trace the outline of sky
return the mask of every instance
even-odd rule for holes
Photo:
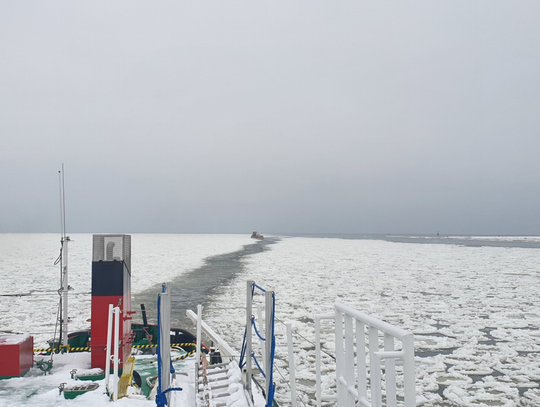
[[[53,1],[3,0],[0,9],[0,232],[60,232],[59,169],[65,167],[66,227],[70,232],[161,233],[332,233],[540,235],[540,158],[540,1],[308,1],[115,1],[105,0]]]

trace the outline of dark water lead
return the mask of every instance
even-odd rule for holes
[[[171,326],[190,330],[193,325],[186,316],[186,310],[190,309],[195,311],[198,304],[205,306],[208,302],[215,289],[228,283],[243,272],[245,268],[243,261],[244,257],[263,252],[269,250],[271,245],[278,242],[279,238],[266,238],[253,244],[244,245],[239,251],[208,257],[204,260],[204,264],[200,267],[178,277],[169,282],[169,287],[171,294]],[[161,283],[134,296],[132,303],[132,309],[139,311],[140,304],[145,304],[149,321],[155,323],[157,319],[157,300],[161,287]],[[135,320],[142,319],[136,317]]]

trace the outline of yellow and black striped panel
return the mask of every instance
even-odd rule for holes
[[[82,352],[89,351],[92,349],[89,347],[70,347],[66,350],[69,352]],[[39,349],[34,349],[34,353],[44,353],[42,352],[49,353],[53,351],[53,349],[51,348],[37,348]],[[54,349],[54,351],[58,351],[58,349]],[[60,351],[64,351],[64,349],[60,349]]]
[[[92,347],[68,347],[69,352],[81,352],[90,351]],[[176,344],[171,344],[172,347],[180,347],[182,348],[187,347],[196,348],[196,343],[178,343]],[[131,347],[133,348],[140,349],[144,349],[157,347],[157,344],[151,344],[147,345],[135,345]],[[39,349],[34,349],[34,353],[40,353],[44,352],[48,353],[52,351],[52,348],[37,348]]]

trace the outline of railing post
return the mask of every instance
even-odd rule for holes
[[[252,300],[253,286],[254,282],[250,280],[247,281],[246,304],[246,350],[245,354],[246,372],[246,383],[245,381],[246,390],[253,401],[252,388],[252,345],[252,327],[251,323],[252,313]]]
[[[345,348],[344,357],[347,362],[345,366],[344,372],[347,391],[346,392],[346,407],[354,407],[355,403],[355,398],[353,394],[349,391],[350,386],[355,386],[354,369],[354,342],[353,323],[353,319],[350,315],[344,314],[344,340]]]
[[[265,332],[266,326],[264,322],[263,324],[264,319],[263,318],[263,311],[260,303],[256,305],[257,315],[256,324],[258,327],[260,335],[264,338],[266,338],[266,334]],[[262,359],[261,363],[263,372],[267,365],[267,361],[266,358],[267,356],[266,351],[262,351]],[[259,345],[261,349],[266,349],[265,341],[264,340],[259,338]]]
[[[365,335],[365,324],[357,319],[356,322],[357,356],[357,381],[358,397],[361,402],[367,401],[367,371],[366,358]]]
[[[370,370],[371,399],[372,407],[381,407],[382,403],[381,380],[381,371],[380,362],[378,358],[375,354],[379,349],[378,340],[378,331],[374,326],[369,326],[369,348]]]
[[[289,368],[290,375],[291,395],[291,407],[297,407],[296,381],[295,378],[295,366],[293,345],[292,336],[292,326],[289,321],[286,325],[287,332],[288,346]],[[318,391],[320,391],[320,379],[321,378],[317,377]]]
[[[320,337],[320,322],[321,318],[317,315],[315,318],[315,342],[316,364],[316,407],[321,407],[322,397],[321,374],[321,360]]]
[[[197,340],[196,355],[196,363],[199,364],[201,363],[201,357],[202,335],[201,329],[202,323],[202,305],[198,304],[200,305],[197,305],[197,330],[196,334],[197,336],[196,342]]]
[[[385,358],[384,361],[385,370],[386,392],[386,407],[396,407],[397,403],[396,398],[396,385],[395,362],[395,358]],[[384,335],[384,351],[394,351],[394,337],[386,333]]]
[[[270,395],[270,391],[272,384],[272,377],[273,379],[272,370],[273,367],[271,362],[272,358],[271,355],[272,351],[273,339],[273,322],[274,318],[273,301],[273,292],[266,291],[265,295],[265,364],[264,369],[266,378],[265,379],[265,387],[267,402]]]
[[[160,375],[160,391],[164,392],[170,388],[171,380],[171,366],[170,343],[170,295],[167,284],[162,284],[162,291],[159,295],[161,303],[160,306],[160,322],[159,326],[160,332],[159,331],[160,351],[161,364]],[[167,405],[170,405],[170,393],[166,393]]]
[[[414,335],[408,334],[402,340],[403,350],[404,354],[403,361],[404,385],[404,391],[405,407],[412,407],[416,406],[415,364],[414,355]]]
[[[111,353],[112,340],[113,320],[114,316],[113,309],[113,305],[109,304],[108,318],[107,341],[106,353],[105,370],[105,378],[106,392],[110,395],[110,389],[109,385],[110,375]]]
[[[337,399],[337,406],[344,406],[346,401],[346,389],[342,383],[341,379],[344,375],[344,351],[343,342],[344,338],[343,325],[343,316],[341,312],[335,307],[335,337],[336,357]]]
[[[113,377],[113,401],[117,401],[118,397],[118,377],[119,355],[119,321],[120,317],[119,312],[120,311],[119,307],[115,307],[114,310],[114,354]]]

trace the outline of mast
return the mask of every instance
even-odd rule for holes
[[[59,173],[60,179],[60,197],[61,219],[61,256],[60,260],[61,270],[61,286],[60,290],[61,296],[61,305],[60,318],[61,328],[60,341],[62,345],[67,347],[68,343],[68,323],[69,319],[68,314],[68,294],[69,290],[68,279],[68,243],[71,239],[66,234],[65,214],[66,210],[65,203],[64,167],[62,163],[62,169]]]

